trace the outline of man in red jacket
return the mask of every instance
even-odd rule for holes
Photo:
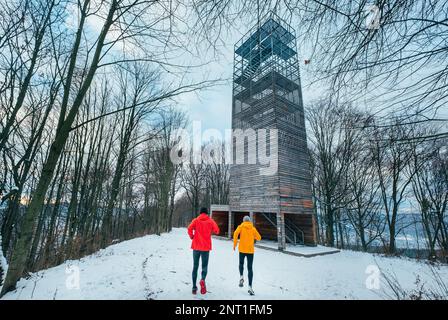
[[[188,233],[192,241],[191,247],[193,250],[193,267],[192,278],[193,284],[192,293],[197,294],[197,288],[196,283],[199,264],[199,258],[202,262],[202,267],[200,284],[201,288],[201,294],[205,294],[207,292],[205,282],[206,277],[210,250],[212,249],[211,238],[212,233],[219,234],[219,228],[215,222],[209,217],[207,208],[201,208],[199,216],[192,221],[188,228]]]

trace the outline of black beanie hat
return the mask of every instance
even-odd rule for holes
[[[208,214],[208,209],[206,207],[202,207],[200,210],[200,213],[203,213]]]

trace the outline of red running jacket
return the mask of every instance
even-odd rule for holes
[[[210,218],[207,214],[201,213],[197,218],[193,219],[191,223],[188,228],[188,233],[192,241],[191,247],[193,250],[208,251],[212,249],[211,237],[212,233],[219,234],[219,228],[214,220]]]

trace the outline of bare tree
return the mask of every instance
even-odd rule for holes
[[[379,183],[376,173],[376,169],[371,151],[369,138],[370,130],[360,129],[352,129],[355,130],[363,130],[355,141],[355,146],[353,149],[352,160],[347,171],[346,177],[347,181],[347,191],[346,198],[344,199],[346,215],[361,244],[362,251],[367,251],[370,244],[379,238],[382,234],[385,226],[383,217],[381,213],[381,199],[379,196]],[[355,127],[361,126],[358,122]]]
[[[447,178],[448,160],[446,152],[446,141],[443,140],[435,142],[427,142],[423,144],[415,144],[413,150],[413,160],[410,167],[415,171],[412,181],[412,186],[413,194],[419,206],[424,233],[426,237],[431,259],[436,257],[436,243],[443,251],[445,257],[448,251],[447,244],[448,235],[447,230],[446,215],[448,204],[448,180]]]
[[[202,161],[198,164],[194,163],[191,158],[191,161],[187,163],[183,163],[182,166],[181,176],[180,177],[182,186],[185,191],[191,206],[192,211],[191,214],[191,218],[194,218],[197,214],[199,210],[201,200],[203,196],[203,192],[205,187],[205,167]]]
[[[125,168],[126,162],[132,147],[136,145],[135,137],[135,133],[138,126],[142,120],[150,115],[154,111],[158,104],[147,102],[152,100],[161,93],[154,90],[156,81],[160,75],[156,72],[149,70],[140,64],[132,64],[131,68],[120,73],[120,92],[117,98],[118,109],[123,109],[119,125],[121,126],[121,135],[119,138],[119,144],[118,157],[115,168],[112,181],[110,196],[104,216],[102,227],[102,245],[105,246],[108,242],[112,234],[112,219],[113,211],[115,207],[120,188],[120,184]],[[148,133],[149,137],[152,134]]]
[[[45,156],[36,184],[30,196],[31,200],[21,225],[21,233],[14,247],[7,276],[2,291],[2,295],[13,288],[25,269],[27,260],[33,245],[34,233],[42,218],[41,213],[49,187],[53,181],[59,161],[71,133],[90,123],[103,117],[138,108],[171,98],[184,92],[190,92],[211,84],[206,81],[187,83],[182,79],[178,81],[173,80],[147,99],[88,119],[80,123],[75,121],[99,70],[110,70],[113,65],[125,66],[132,62],[147,62],[163,68],[182,68],[182,66],[172,65],[164,60],[171,49],[179,47],[179,39],[175,36],[174,21],[177,17],[172,6],[168,8],[158,1],[144,1],[118,0],[93,2],[84,0],[71,9],[77,11],[78,19],[75,23],[77,29],[65,28],[63,39],[71,42],[69,55],[63,55],[56,63],[58,69],[57,75],[62,81],[60,96],[58,103],[57,124],[50,140],[48,152]],[[28,78],[32,79],[35,61],[33,53],[25,85],[22,89],[7,121],[3,128],[0,142],[2,146],[9,136],[11,124],[15,121],[15,115],[22,104],[28,87]],[[47,34],[44,29],[53,16],[46,10],[47,15],[35,36],[34,53],[40,48],[41,37]],[[92,16],[100,17],[102,25],[98,33],[88,31],[88,24]],[[50,4],[63,12],[68,8],[61,2],[52,2]],[[78,207],[75,201],[69,210],[75,211]],[[154,50],[149,52],[146,46],[151,44]],[[48,28],[50,36],[56,29]],[[115,195],[111,195],[110,203],[114,202]],[[77,181],[82,181],[78,174]],[[56,42],[49,43],[54,47]],[[73,200],[77,199],[76,191]],[[104,226],[110,225],[107,220]]]
[[[227,204],[228,202],[230,173],[229,172],[229,164],[226,163],[226,151],[225,142],[221,141],[211,141],[204,146],[205,160],[204,167],[205,165],[205,172],[204,174],[206,182],[205,194],[206,200],[205,202],[208,206],[212,204]]]
[[[378,179],[382,202],[382,210],[384,210],[388,231],[388,253],[396,253],[396,247],[395,238],[405,226],[398,226],[399,213],[399,209],[405,198],[405,194],[415,174],[416,170],[408,170],[412,160],[412,149],[411,145],[401,142],[415,134],[413,127],[397,126],[392,127],[380,128],[373,133],[372,151]]]
[[[179,179],[180,165],[172,162],[170,156],[171,149],[175,146],[176,140],[174,134],[175,130],[184,128],[186,124],[185,114],[170,108],[167,112],[160,113],[159,126],[161,129],[157,137],[153,140],[149,149],[144,158],[144,179],[145,192],[144,190],[145,206],[144,211],[146,215],[147,225],[150,225],[151,230],[157,234],[171,230],[173,215],[175,207],[175,198],[180,186]]]
[[[353,122],[360,121],[352,118],[352,112],[349,107],[338,106],[329,100],[321,100],[308,110],[307,118],[310,126],[311,132],[310,138],[311,144],[311,155],[313,164],[316,202],[323,216],[326,233],[326,243],[331,246],[334,246],[335,236],[335,223],[342,222],[336,218],[341,214],[339,209],[343,208],[343,201],[346,196],[347,190],[347,181],[346,176],[353,157],[355,141],[358,134],[356,130],[351,130]],[[339,224],[339,230],[343,229],[342,224]]]

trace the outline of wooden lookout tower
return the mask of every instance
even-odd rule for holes
[[[242,221],[244,215],[250,215],[263,238],[278,241],[278,247],[281,251],[286,248],[286,243],[297,244],[316,245],[316,224],[313,208],[304,115],[295,32],[293,28],[273,13],[269,13],[235,45],[234,58],[232,116],[232,129],[253,130],[244,137],[244,163],[237,163],[235,153],[230,172],[230,182],[229,205],[222,206],[212,205],[211,209],[212,217],[219,224],[223,236],[231,237],[235,229]],[[273,174],[265,175],[260,174],[261,164],[248,163],[249,152],[258,153],[259,143],[257,129],[277,129],[277,142],[276,153],[277,169]],[[270,134],[266,134],[267,146],[265,153],[270,154],[273,149],[270,143]],[[236,149],[234,136],[232,143],[234,154]]]

